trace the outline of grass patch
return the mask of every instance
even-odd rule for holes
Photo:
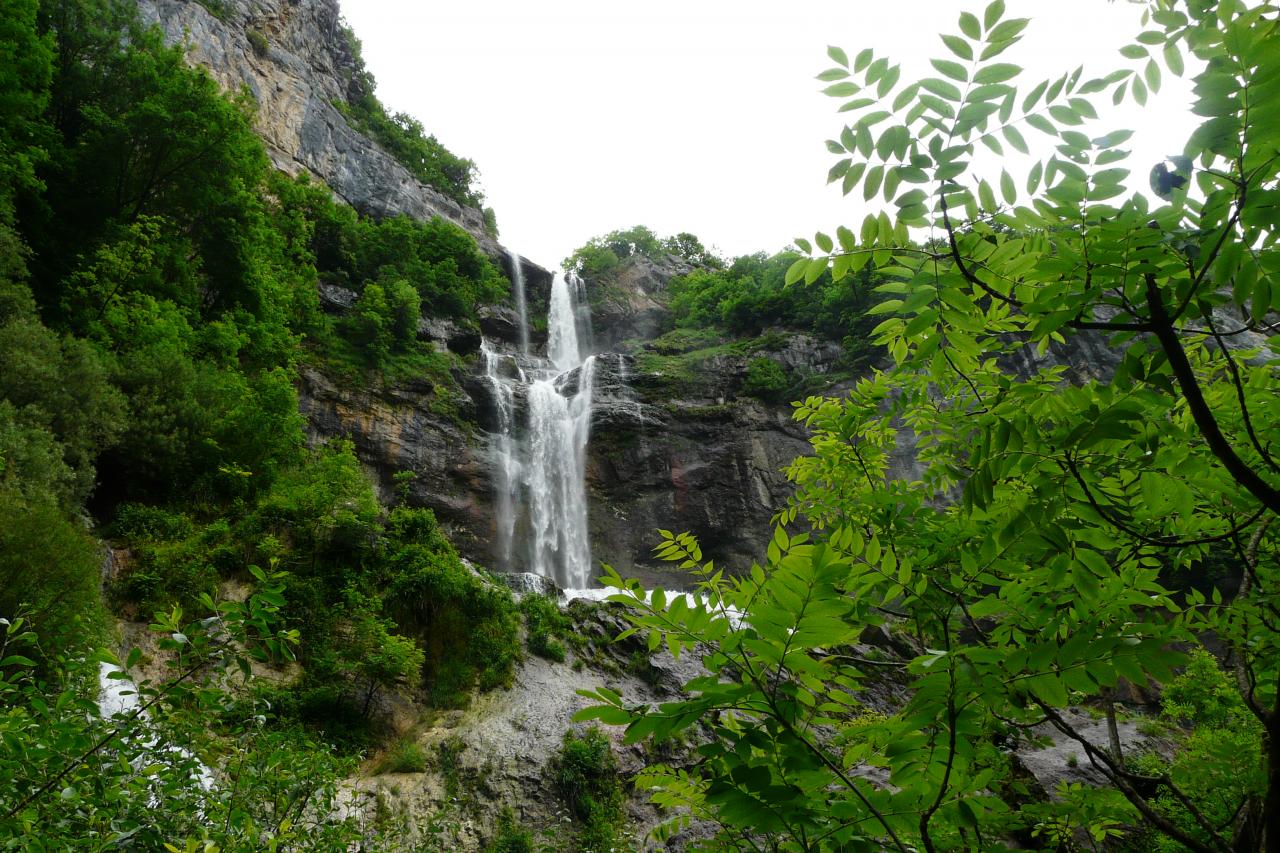
[[[425,772],[429,764],[427,754],[412,735],[407,735],[395,743],[375,767],[375,774],[394,773],[420,773]]]
[[[483,849],[481,853],[535,853],[535,844],[532,834],[518,823],[511,807],[506,807],[500,813],[495,826],[494,835]]]

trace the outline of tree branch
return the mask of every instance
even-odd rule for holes
[[[1269,484],[1239,457],[1226,438],[1204,396],[1194,372],[1161,297],[1154,275],[1148,274],[1146,278],[1146,295],[1153,333],[1164,351],[1172,371],[1195,422],[1210,450],[1236,482],[1256,498],[1273,514],[1280,515],[1280,491]]]

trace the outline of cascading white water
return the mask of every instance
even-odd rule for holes
[[[145,753],[162,761],[173,761],[191,767],[192,781],[205,791],[212,791],[215,781],[212,771],[184,747],[173,745],[164,746],[150,729],[151,723],[146,711],[142,706],[137,687],[116,665],[103,662],[99,664],[99,690],[97,702],[100,717],[105,720],[131,720],[138,729],[132,736],[141,738]],[[149,800],[154,807],[158,802],[158,795],[153,791]]]
[[[549,300],[547,355],[555,368],[562,373],[573,369],[582,363],[579,351],[577,328],[577,308],[564,278],[558,275],[554,278]]]
[[[591,561],[585,481],[585,460],[590,428],[595,358],[583,356],[589,331],[589,313],[584,317],[583,285],[555,276],[549,298],[547,358],[531,360],[528,374],[521,368],[519,360],[499,353],[486,341],[482,345],[487,381],[493,390],[495,410],[493,447],[497,526],[497,549],[507,569],[524,569],[552,579],[562,588],[581,588],[591,585]],[[516,415],[516,400],[524,396],[526,416],[522,431]]]
[[[627,356],[621,353],[617,353],[618,365],[618,379],[621,386],[624,390],[629,388],[630,375],[627,366]],[[643,409],[639,400],[632,395],[636,421],[638,425],[638,432],[639,436],[643,441],[644,435],[644,420]]]
[[[515,436],[515,410],[514,389],[511,382],[501,374],[502,356],[493,349],[488,341],[482,341],[481,353],[484,360],[486,377],[494,396],[496,415],[496,431],[493,448],[496,501],[495,511],[497,521],[498,553],[504,566],[509,565],[512,557],[515,521],[514,502],[517,496],[522,466]]]
[[[519,339],[520,353],[528,356],[530,345],[525,284],[523,270],[519,255],[512,251],[508,250],[508,256],[512,270],[512,280],[515,306],[517,311],[519,322]]]
[[[595,357],[590,357],[578,367],[577,392],[567,398],[560,387],[568,374],[536,381],[529,387],[528,472],[526,477],[532,538],[532,569],[535,573],[552,578],[563,588],[589,587],[591,563],[585,484],[585,453],[589,435]]]

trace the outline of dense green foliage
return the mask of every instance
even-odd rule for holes
[[[149,681],[136,670],[143,656],[135,649],[122,664],[138,683],[119,682],[121,691],[136,698],[136,705],[104,719],[92,698],[99,667],[82,657],[61,658],[52,680],[37,677],[27,656],[37,639],[20,618],[0,623],[0,776],[0,847],[25,851],[123,848],[188,850],[343,850],[361,840],[361,827],[337,808],[338,780],[351,768],[299,732],[265,729],[257,706],[231,703],[226,687],[239,678],[249,679],[250,665],[272,665],[288,660],[295,633],[280,630],[277,604],[283,591],[282,575],[255,574],[258,587],[244,603],[202,601],[202,612],[210,617],[183,625],[178,611],[163,615],[153,629],[166,635],[159,646],[172,665],[161,680]],[[222,778],[215,781],[209,770],[217,767]]]
[[[532,853],[540,848],[536,848],[532,834],[517,823],[515,816],[511,809],[507,808],[500,812],[496,823],[493,837],[483,849],[483,853]]]
[[[456,156],[449,151],[432,135],[427,135],[421,122],[406,113],[389,113],[375,95],[376,82],[364,63],[360,42],[349,27],[343,27],[343,33],[354,61],[347,101],[333,104],[359,131],[369,136],[419,180],[433,187],[460,204],[476,208],[483,208],[484,196],[476,186],[478,177],[476,165],[472,160]],[[492,209],[484,208],[484,214],[491,234],[496,236],[497,228]]]
[[[1053,848],[1126,836],[1139,850],[1274,851],[1280,843],[1280,468],[1272,454],[1280,435],[1277,251],[1280,109],[1280,15],[1273,4],[1148,2],[1143,33],[1120,53],[1137,64],[1096,79],[1072,71],[1023,90],[1018,66],[997,59],[1028,26],[993,0],[980,16],[963,12],[930,76],[914,82],[870,47],[853,57],[832,47],[833,67],[820,75],[852,121],[828,147],[841,155],[832,177],[896,209],[807,242],[785,278],[790,282],[842,281],[873,263],[885,277],[874,337],[892,361],[842,399],[809,398],[796,411],[813,432],[813,452],[789,469],[797,488],[762,563],[739,580],[706,563],[691,536],[665,534],[658,554],[694,571],[707,601],[641,595],[638,584],[610,576],[651,648],[702,649],[710,674],[687,683],[687,697],[655,707],[629,707],[607,688],[580,718],[627,725],[626,740],[664,737],[709,722],[697,765],[686,769],[652,766],[636,783],[655,788],[655,801],[718,822],[720,849],[942,851]],[[1076,129],[1095,116],[1091,95],[1143,103],[1165,73],[1184,74],[1187,54],[1197,59],[1194,112],[1203,120],[1179,155],[1151,170],[1151,196],[1125,191],[1125,132],[1091,136]],[[1171,763],[1088,741],[1063,708],[1089,704],[1114,721],[1116,688],[1122,683],[1169,685],[1165,712],[1192,726]],[[1045,803],[1017,779],[1010,752],[1038,725],[1071,742],[1111,787],[1063,786]],[[1030,152],[1022,126],[1049,137],[1053,147],[1017,182],[1005,171],[992,183],[973,172],[976,147]],[[1225,552],[1239,589],[1171,589],[1170,581]],[[1069,354],[1083,336],[1106,337],[1116,359],[1073,374],[1046,350]],[[858,696],[888,673],[904,691],[900,706],[872,714]],[[1182,652],[1207,636],[1228,653],[1233,678],[1214,659]],[[900,649],[857,647],[867,627],[899,635]],[[941,239],[921,246],[908,238],[913,227],[932,227]],[[896,461],[904,442],[914,447],[915,467]]]
[[[223,594],[235,597],[255,585],[254,564],[274,565],[291,594],[262,593],[291,631],[300,631],[301,683],[259,683],[235,701],[210,685],[207,704],[233,715],[205,732],[176,709],[163,720],[177,740],[215,753],[238,749],[246,787],[211,819],[230,828],[273,797],[282,811],[252,817],[258,836],[227,836],[228,849],[264,849],[272,832],[288,847],[286,820],[299,826],[346,768],[309,740],[308,726],[346,747],[364,748],[376,733],[380,696],[391,690],[448,706],[465,704],[472,690],[507,684],[519,655],[518,615],[512,598],[464,565],[427,511],[383,508],[347,442],[307,449],[294,385],[299,362],[362,378],[428,375],[442,413],[454,412],[453,358],[416,339],[422,312],[473,323],[476,305],[506,297],[505,281],[469,235],[447,222],[363,219],[320,186],[274,174],[253,129],[247,97],[228,97],[122,0],[4,0],[0,5],[0,596],[0,619],[25,618],[22,673],[3,663],[5,760],[24,762],[23,774],[7,776],[0,808],[9,809],[18,790],[105,732],[108,724],[86,717],[109,621],[99,590],[106,575],[112,604],[126,616],[209,611]],[[148,782],[141,740],[131,752],[104,751],[75,772],[84,808],[74,821],[42,811],[30,820],[51,822],[47,849],[124,832],[143,817]],[[154,817],[143,847],[197,832],[201,797],[190,791]],[[322,282],[355,291],[357,304],[339,320],[322,313],[317,293]],[[165,767],[156,785],[177,786],[189,769]],[[110,538],[114,556],[92,537]],[[28,739],[43,725],[50,737]]]
[[[39,644],[26,652],[47,669],[56,666],[59,657],[89,654],[103,639],[105,620],[100,600],[99,581],[103,552],[78,523],[68,518],[60,507],[46,499],[23,497],[0,487],[0,613],[12,616],[23,614],[33,626],[39,626]]]
[[[566,655],[566,651],[562,640],[569,634],[570,620],[561,610],[557,602],[550,596],[529,593],[520,600],[520,610],[524,617],[526,628],[526,643],[530,652],[553,661],[564,662]]]
[[[875,274],[874,265],[866,265],[859,273],[836,282],[828,272],[804,284],[787,283],[786,273],[801,256],[791,249],[771,256],[761,253],[740,256],[727,263],[704,248],[698,238],[688,233],[661,239],[643,225],[591,239],[563,262],[565,269],[587,279],[594,299],[608,293],[625,267],[639,257],[661,262],[671,258],[694,266],[690,272],[670,278],[664,297],[676,330],[707,331],[718,337],[753,338],[772,330],[787,329],[842,343],[847,353],[844,368],[861,370],[871,358],[870,333],[878,320],[868,312],[880,299],[874,292],[875,284],[884,277]],[[800,387],[793,377],[766,389],[758,375],[752,382],[752,394],[775,401]]]
[[[861,353],[870,348],[870,333],[876,322],[866,312],[878,300],[873,293],[873,269],[868,265],[858,275],[835,282],[829,274],[802,285],[787,286],[784,275],[800,256],[793,252],[785,252],[769,257],[762,253],[740,256],[724,269],[698,269],[687,275],[674,278],[669,285],[671,309],[677,328],[719,328],[738,336],[756,336],[766,329],[780,327],[809,332],[820,338],[842,341],[849,353]]]
[[[1264,741],[1259,720],[1249,711],[1238,687],[1209,653],[1199,650],[1193,652],[1185,670],[1164,688],[1161,698],[1162,717],[1171,725],[1178,747],[1171,761],[1154,752],[1134,756],[1133,768],[1147,777],[1170,777],[1216,827],[1234,823],[1240,803],[1260,800],[1265,794],[1267,783],[1260,747]],[[1176,826],[1199,841],[1210,845],[1214,842],[1171,791],[1163,791],[1154,799],[1153,807]],[[1184,847],[1167,837],[1155,837],[1149,848],[1164,853],[1175,853]]]
[[[436,317],[473,318],[477,305],[506,299],[509,287],[496,266],[482,253],[473,238],[458,227],[437,217],[423,223],[402,215],[379,221],[359,216],[348,206],[335,202],[327,189],[302,178],[294,182],[277,175],[270,185],[296,261],[312,266],[322,282],[360,291],[370,283],[379,284],[388,294],[405,283],[421,295],[421,312]],[[413,336],[413,326],[401,329],[398,339],[402,344]],[[394,326],[394,318],[387,314],[386,323]]]

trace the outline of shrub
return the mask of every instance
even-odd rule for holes
[[[385,773],[424,773],[428,766],[428,759],[426,753],[418,742],[411,736],[407,736],[397,741],[377,765],[375,772],[380,774]]]
[[[405,634],[419,638],[425,653],[424,686],[435,705],[457,707],[465,704],[472,689],[490,689],[510,683],[519,654],[518,627],[515,604],[510,592],[486,581],[466,568],[451,547],[436,549],[416,542],[391,546],[381,565],[386,577],[383,605]]]
[[[174,603],[189,610],[202,594],[214,592],[219,578],[217,570],[209,561],[206,546],[198,536],[173,542],[145,542],[134,544],[133,560],[113,591],[117,595],[137,604],[141,612],[146,613],[169,609]]]
[[[425,654],[412,639],[393,633],[394,625],[388,620],[379,618],[367,609],[363,603],[349,601],[345,610],[355,610],[334,639],[334,648],[338,655],[338,669],[345,679],[352,679],[361,684],[361,714],[369,716],[373,701],[383,690],[412,689],[419,682]]]
[[[110,527],[112,534],[119,537],[130,539],[142,539],[166,541],[182,539],[192,535],[195,529],[191,518],[184,513],[160,507],[131,502],[120,505]]]
[[[622,784],[619,775],[619,767],[608,738],[601,730],[593,726],[579,734],[566,730],[561,748],[551,760],[551,776],[557,791],[575,819],[582,824],[577,848],[584,852],[603,853],[616,846],[624,824]]]
[[[758,357],[749,362],[746,376],[743,387],[744,392],[767,402],[778,402],[786,396],[792,384],[784,367],[776,361],[767,357]]]
[[[535,848],[532,834],[518,823],[514,814],[510,807],[506,807],[499,813],[493,836],[483,849],[483,853],[534,853]]]
[[[59,507],[47,498],[28,500],[9,490],[0,489],[0,618],[12,619],[24,615],[40,641],[31,655],[46,667],[57,657],[83,653],[102,640],[105,618],[99,593],[103,552],[78,523],[67,518]]]
[[[562,614],[556,601],[548,596],[537,594],[527,594],[520,602],[520,609],[524,616],[527,634],[526,643],[529,651],[536,655],[558,662],[565,661],[565,648],[560,639],[564,637],[569,627],[569,619]]]
[[[1250,716],[1239,690],[1228,679],[1212,654],[1203,649],[1196,649],[1191,654],[1185,670],[1166,686],[1161,696],[1162,716],[1174,722],[1189,723],[1197,727],[1207,726],[1218,727],[1237,724]]]
[[[267,37],[261,31],[254,29],[247,29],[246,36],[254,52],[259,56],[265,56],[269,51],[269,43]]]

